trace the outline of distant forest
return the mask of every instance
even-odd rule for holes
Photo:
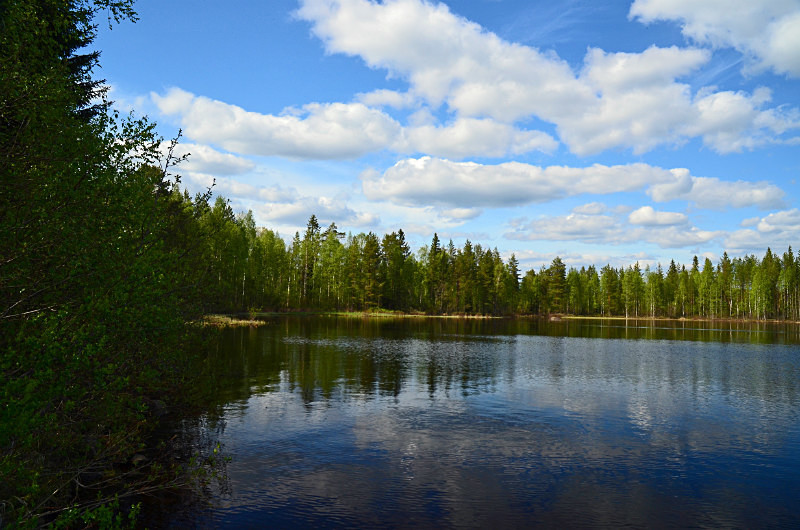
[[[795,256],[790,246],[781,256],[768,249],[761,259],[753,255],[731,258],[725,253],[717,264],[694,257],[692,263],[640,268],[638,263],[620,269],[611,266],[570,268],[558,257],[540,270],[522,271],[514,254],[505,263],[496,250],[467,241],[460,249],[434,235],[431,243],[413,253],[402,230],[379,236],[371,232],[345,235],[333,224],[323,229],[312,214],[304,234],[296,233],[288,245],[275,231],[256,228],[252,213],[235,215],[225,199],[219,198],[211,206],[202,195],[192,200],[186,192],[177,192],[184,208],[192,210],[205,246],[205,303],[208,311],[299,311],[367,311],[381,309],[435,314],[532,315],[564,314],[594,316],[694,318],[777,319],[800,320],[800,255]]]

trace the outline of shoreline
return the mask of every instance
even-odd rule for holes
[[[725,317],[716,318],[698,317],[692,317],[688,318],[684,317],[677,318],[669,317],[641,317],[607,316],[591,316],[569,315],[563,315],[559,317],[565,320],[621,320],[650,321],[679,322],[716,322],[743,323],[754,324],[759,323],[800,325],[800,321],[776,319],[741,319]]]
[[[409,319],[413,318],[426,319],[470,320],[545,320],[552,322],[577,321],[620,321],[651,322],[690,323],[766,324],[777,325],[781,324],[792,325],[800,325],[800,321],[773,319],[744,319],[730,318],[682,317],[678,318],[641,316],[637,317],[613,316],[591,316],[558,314],[546,315],[508,315],[504,316],[463,314],[445,314],[439,315],[433,314],[378,311],[374,312],[308,311],[282,312],[268,311],[266,312],[211,313],[202,317],[199,321],[202,326],[225,327],[250,326],[255,327],[267,324],[264,318],[279,317],[333,316],[349,318],[374,319],[388,319],[392,318]]]

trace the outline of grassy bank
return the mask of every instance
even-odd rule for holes
[[[245,315],[239,313],[223,314],[211,314],[204,316],[199,323],[204,326],[219,327],[259,326],[266,324],[263,319],[279,317],[302,316],[331,316],[362,319],[366,318],[383,319],[399,318],[408,319],[453,319],[476,320],[505,319],[510,317],[486,315],[452,314],[439,315],[416,312],[410,313],[395,311],[295,311],[291,312],[252,312]]]
[[[249,326],[257,327],[265,324],[265,321],[252,318],[245,319],[230,315],[216,314],[211,314],[203,317],[200,322],[203,326],[218,327],[216,328]],[[257,316],[266,316],[269,314],[257,314]]]
[[[773,319],[755,319],[717,318],[692,317],[688,318],[682,317],[677,318],[667,317],[660,317],[642,316],[636,317],[614,316],[591,316],[569,315],[558,315],[559,318],[565,320],[590,320],[639,321],[670,322],[703,322],[726,323],[736,323],[757,324],[761,323],[776,324],[796,324],[800,325],[800,321]]]
[[[613,316],[589,316],[562,314],[544,315],[510,315],[502,316],[471,314],[431,314],[420,312],[405,312],[385,310],[375,310],[371,311],[303,311],[281,312],[252,312],[245,314],[238,313],[226,314],[210,314],[203,317],[201,323],[206,326],[218,327],[259,326],[266,324],[263,319],[279,317],[296,316],[331,316],[362,319],[367,318],[381,319],[386,318],[417,319],[490,320],[515,319],[549,320],[554,322],[561,321],[603,321],[676,322],[738,323],[753,324],[795,324],[800,325],[800,321],[768,319],[704,318],[700,317],[682,318],[641,316],[637,317]]]

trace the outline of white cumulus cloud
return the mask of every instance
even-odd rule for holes
[[[371,107],[379,107],[386,106],[400,109],[414,106],[415,102],[415,98],[409,93],[403,93],[391,90],[384,89],[380,89],[370,92],[357,94],[356,99],[360,102]]]
[[[658,202],[666,202],[677,199],[690,201],[699,207],[717,210],[755,206],[761,209],[772,209],[782,207],[784,203],[783,198],[785,194],[781,189],[774,185],[766,182],[724,181],[714,177],[689,177],[688,172],[680,174],[679,180],[674,183],[669,182],[655,185],[650,188],[648,192],[652,199]]]
[[[606,205],[602,203],[598,202],[592,202],[573,208],[574,213],[594,215],[605,213],[608,209]]]
[[[530,240],[573,241],[612,243],[618,241],[622,234],[621,228],[617,219],[608,215],[591,215],[575,213],[571,213],[565,216],[548,217],[532,221],[515,232],[505,235],[510,239]]]
[[[422,123],[405,127],[384,112],[361,103],[308,104],[299,109],[287,109],[279,116],[246,111],[238,106],[192,94],[178,88],[171,88],[163,95],[152,93],[151,98],[163,114],[178,116],[187,137],[199,142],[214,144],[236,153],[304,159],[347,159],[386,149],[409,154],[421,152],[455,158],[470,156],[498,157],[535,151],[552,152],[559,143],[549,135],[539,131],[525,131],[495,120],[463,118],[444,126]],[[388,92],[382,96],[392,99]]]
[[[651,226],[677,225],[684,224],[688,221],[688,217],[684,213],[674,212],[655,211],[651,206],[643,206],[631,212],[628,218],[629,222],[634,225]]]
[[[444,216],[453,220],[464,221],[478,217],[482,212],[482,210],[478,208],[455,208],[451,209],[447,209],[440,212]]]
[[[187,184],[196,191],[212,188],[213,192],[226,197],[267,202],[277,202],[288,203],[298,199],[298,192],[291,188],[284,188],[280,186],[255,186],[229,178],[205,173],[189,172],[184,177]]]
[[[758,232],[773,232],[782,231],[791,232],[800,237],[800,210],[796,208],[795,209],[772,213],[761,219],[757,226]]]
[[[520,154],[532,151],[553,152],[559,144],[550,136],[540,131],[520,131],[512,126],[487,119],[478,119],[464,118],[446,126],[424,125],[406,128],[403,139],[395,147],[396,151],[410,153],[434,153],[438,156],[450,158],[463,158],[476,155],[500,157],[512,154]]]
[[[619,245],[637,243],[646,243],[658,245],[662,248],[677,248],[692,247],[706,243],[724,236],[725,232],[704,230],[689,224],[685,215],[668,212],[656,212],[650,207],[643,207],[633,212],[627,219],[619,215],[570,213],[569,215],[545,217],[526,223],[516,223],[514,231],[504,234],[507,239],[515,240],[536,241],[540,240],[559,241],[578,241],[583,243],[607,245]]]
[[[504,40],[476,24],[452,13],[446,5],[418,0],[390,0],[380,3],[364,0],[302,0],[297,16],[311,23],[313,33],[323,41],[328,52],[361,57],[371,68],[382,69],[410,83],[407,94],[383,92],[363,96],[361,100],[397,106],[409,105],[409,96],[435,108],[443,105],[458,118],[487,118],[510,124],[533,116],[556,126],[560,138],[578,155],[589,155],[615,148],[629,148],[640,154],[661,145],[678,145],[693,137],[701,137],[707,146],[722,153],[754,148],[769,142],[792,141],[781,135],[800,127],[800,120],[795,109],[766,108],[763,93],[701,91],[696,94],[683,79],[708,63],[711,53],[698,48],[652,47],[639,53],[608,53],[598,49],[588,49],[583,70],[576,74],[567,63],[554,54]]]
[[[399,134],[400,126],[388,115],[359,103],[345,104],[339,103],[323,104],[313,103],[280,116],[268,115],[247,111],[237,106],[189,93],[177,88],[171,88],[165,95],[151,94],[152,98],[162,113],[169,115],[178,114],[187,137],[200,142],[217,144],[232,152],[269,156],[274,155],[295,158],[333,159],[358,157],[368,152],[382,149],[391,144]]]
[[[797,246],[800,239],[800,209],[794,208],[771,213],[760,219],[755,220],[751,219],[744,221],[741,226],[754,226],[754,228],[744,228],[733,232],[725,239],[725,246],[730,252],[741,253],[750,252],[758,254],[764,253],[767,247],[771,247],[773,251],[781,251],[791,245]]]
[[[265,203],[255,208],[255,213],[259,218],[271,223],[298,226],[304,226],[312,214],[316,216],[322,226],[331,222],[343,225],[362,227],[375,226],[381,221],[377,215],[367,212],[359,212],[349,207],[344,199],[328,197],[300,197],[290,202]]]
[[[228,153],[224,153],[205,145],[190,143],[178,143],[173,150],[173,157],[179,158],[188,155],[176,168],[178,172],[188,171],[220,175],[237,175],[245,173],[255,168],[255,163],[244,158]],[[166,156],[169,147],[169,143],[162,143],[161,150]]]
[[[675,172],[641,163],[611,166],[597,164],[586,167],[553,166],[543,167],[515,162],[488,165],[471,162],[458,162],[430,157],[402,160],[382,173],[368,171],[362,174],[362,185],[365,196],[373,200],[384,200],[406,205],[418,205],[439,204],[465,208],[482,207],[504,207],[543,202],[581,194],[606,194],[639,190],[653,185],[666,184],[667,188],[680,177],[691,178],[685,170]]]
[[[800,3],[796,0],[763,0],[756,2],[749,0],[634,0],[630,10],[630,16],[645,23],[657,21],[675,21],[680,23],[683,34],[698,43],[710,45],[717,48],[733,47],[745,55],[751,67],[757,70],[768,68],[777,73],[800,77]]]

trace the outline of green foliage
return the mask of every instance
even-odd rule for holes
[[[113,500],[116,493],[134,491],[150,480],[130,472],[130,458],[140,450],[154,423],[150,405],[156,398],[176,404],[185,397],[182,385],[190,376],[193,340],[185,323],[201,314],[195,289],[202,276],[202,231],[194,205],[166,171],[176,160],[160,155],[161,139],[155,136],[153,125],[142,119],[122,118],[89,100],[100,95],[90,73],[97,56],[74,54],[93,39],[92,18],[102,10],[111,18],[132,17],[131,1],[87,1],[11,0],[0,3],[0,178],[0,353],[0,516],[23,526],[59,519],[64,525],[122,525]]]
[[[234,215],[224,199],[218,199],[214,207],[201,212],[200,224],[208,227],[206,258],[213,272],[200,292],[206,295],[206,308],[231,311],[266,310],[376,311],[380,308],[438,314],[488,314],[493,315],[562,313],[591,316],[741,318],[776,318],[797,319],[800,315],[800,275],[795,254],[790,249],[780,258],[769,251],[762,262],[753,256],[731,260],[725,253],[716,267],[709,259],[694,259],[689,270],[671,261],[665,275],[660,265],[642,270],[638,263],[619,269],[606,265],[599,271],[594,267],[570,268],[558,257],[538,272],[530,270],[520,277],[519,263],[513,254],[505,263],[496,249],[490,250],[468,241],[458,250],[451,241],[444,247],[437,235],[413,255],[401,230],[384,235],[381,240],[373,233],[348,234],[346,240],[333,223],[323,233],[313,215],[302,239],[298,232],[288,246],[274,232],[264,229],[256,234],[251,213]]]
[[[121,509],[118,497],[114,497],[111,501],[101,503],[98,507],[89,508],[73,507],[64,511],[53,523],[53,528],[70,528],[78,526],[121,529],[137,527],[137,521],[141,508],[141,504],[137,503],[125,510]]]
[[[384,258],[381,264],[381,275],[384,280],[382,296],[383,306],[388,309],[399,310],[406,310],[410,308],[412,295],[413,261],[411,257],[410,248],[406,241],[404,232],[401,230],[393,232],[384,236],[381,245]]]

